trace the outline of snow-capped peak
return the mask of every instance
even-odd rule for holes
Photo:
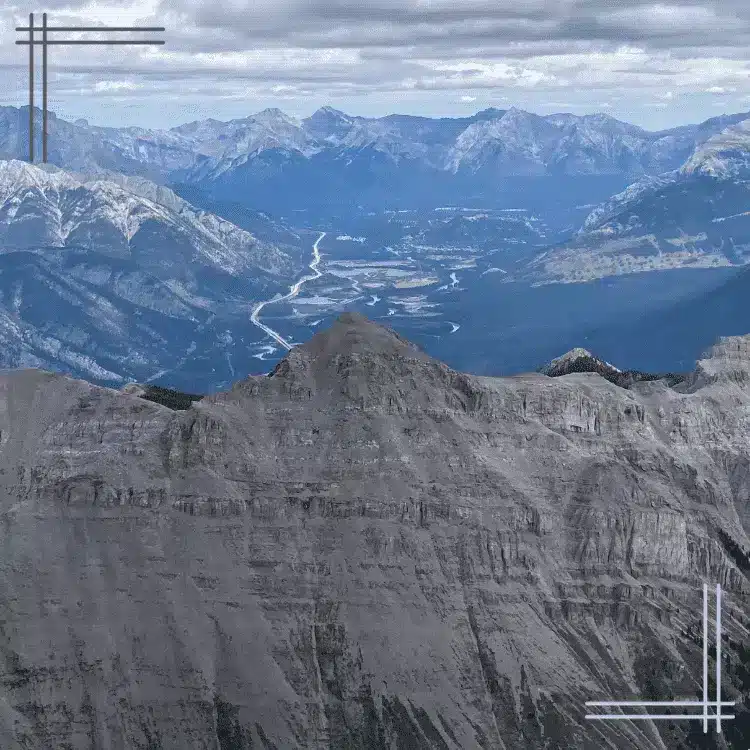
[[[679,170],[673,170],[657,176],[647,176],[631,184],[627,188],[592,210],[585,220],[578,234],[583,235],[600,227],[610,219],[625,210],[627,206],[633,204],[645,195],[672,183],[679,174]]]
[[[331,106],[327,105],[315,111],[311,117],[326,117],[343,120],[351,122],[351,118],[343,112]]]
[[[564,354],[550,361],[544,370],[549,369],[554,370],[565,366],[576,360],[583,358],[594,358],[592,353],[584,348],[577,347],[570,350]]]
[[[18,160],[0,161],[0,203],[5,200],[6,196],[20,188],[28,188],[33,187],[41,190],[50,188],[59,189],[77,186],[77,181],[69,174],[52,165],[36,165]]]
[[[299,128],[301,123],[298,118],[288,115],[278,108],[267,108],[251,116],[248,119],[264,124],[270,127],[276,125],[288,126]]]

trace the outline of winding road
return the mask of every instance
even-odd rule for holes
[[[320,235],[313,245],[313,259],[309,265],[309,267],[315,274],[304,276],[291,286],[289,292],[285,295],[281,296],[277,296],[269,300],[258,303],[251,314],[251,319],[252,323],[261,329],[281,346],[288,350],[292,349],[293,345],[286,340],[279,334],[271,328],[260,321],[259,316],[263,308],[268,305],[287,301],[296,297],[306,282],[314,280],[322,276],[322,272],[317,269],[321,261],[321,257],[318,246],[321,240],[326,236],[326,232],[321,232]]]

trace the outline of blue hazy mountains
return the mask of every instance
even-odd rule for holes
[[[314,207],[328,211],[340,205],[367,205],[373,208],[430,206],[469,199],[488,200],[499,207],[525,200],[543,208],[554,191],[562,203],[598,202],[641,177],[679,169],[707,140],[748,116],[743,114],[713,118],[703,123],[653,133],[604,115],[576,116],[569,114],[541,116],[515,109],[490,109],[465,118],[428,118],[395,114],[380,118],[355,117],[326,106],[305,119],[295,119],[274,108],[227,122],[209,119],[164,130],[95,127],[82,120],[71,123],[53,115],[50,120],[49,161],[67,169],[91,173],[102,169],[144,176],[156,182],[197,185],[216,199],[240,199],[254,209],[277,212]],[[28,151],[28,108],[0,107],[0,158],[24,159]]]
[[[528,370],[573,346],[584,346],[625,366],[668,370],[688,366],[720,334],[745,332],[743,299],[750,256],[750,118],[745,112],[654,133],[603,115],[537,115],[516,109],[491,109],[463,118],[355,117],[326,106],[303,120],[272,109],[226,122],[210,119],[163,130],[101,127],[50,116],[49,167],[23,165],[28,149],[28,108],[0,107],[0,336],[3,366],[38,365],[113,384],[148,380],[195,391],[221,387],[248,372],[269,369],[285,350],[250,319],[255,305],[282,295],[305,273],[314,240],[323,232],[321,276],[307,282],[296,297],[265,306],[262,320],[288,340],[302,342],[344,309],[356,309],[397,329],[455,367],[489,374]],[[663,341],[655,331],[672,331]]]
[[[658,176],[642,178],[592,211],[577,234],[571,241],[544,254],[528,272],[537,279],[581,281],[620,274],[672,268],[710,268],[743,265],[750,260],[750,120],[745,120],[728,127],[701,144],[679,168]]]
[[[216,358],[215,347],[220,347],[222,360],[235,318],[246,324],[252,302],[281,290],[299,269],[298,246],[268,242],[217,216],[190,205],[169,190],[140,178],[117,176],[87,178],[51,167],[43,168],[18,161],[0,162],[0,335],[3,367],[37,366],[68,371],[84,378],[113,384],[143,379],[191,360],[193,375],[206,387],[208,382],[198,376],[197,357]],[[244,371],[250,363],[238,365]]]

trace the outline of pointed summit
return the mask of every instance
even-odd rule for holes
[[[329,105],[325,105],[318,110],[319,113],[324,113],[327,115],[334,117],[346,117],[346,114],[342,111],[335,108]]]
[[[300,347],[307,355],[317,360],[328,360],[337,355],[369,355],[410,358],[422,360],[431,359],[414,344],[401,337],[391,329],[371,321],[359,312],[345,312],[340,315],[330,328],[319,332],[308,342]]]
[[[295,392],[314,394],[337,403],[342,397],[361,408],[377,405],[406,410],[407,403],[424,405],[430,401],[440,364],[390,329],[373,322],[356,312],[341,314],[331,327],[314,335],[306,344],[293,348],[268,377],[284,381],[283,388]]]
[[[510,108],[506,110],[504,116],[508,118],[508,119],[520,117],[525,117],[531,114],[515,106],[511,106]]]
[[[296,119],[288,115],[278,108],[267,108],[255,114],[246,119],[268,125],[282,123],[286,125],[291,125],[298,126],[299,124]]]
[[[270,108],[266,108],[256,113],[253,117],[283,118],[288,117],[281,109],[274,107]]]
[[[310,117],[306,118],[302,121],[303,127],[314,137],[322,140],[339,138],[346,134],[351,129],[355,122],[353,118],[338,110],[329,106],[324,106],[315,111]]]
[[[305,119],[311,120],[315,119],[320,120],[326,119],[330,121],[343,120],[350,121],[350,118],[342,111],[328,105],[325,105],[314,112],[310,117]]]
[[[521,109],[514,106],[508,109],[497,121],[505,127],[511,126],[517,128],[526,128],[533,129],[535,124],[544,123],[544,119],[538,115]]]

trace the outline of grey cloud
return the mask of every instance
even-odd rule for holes
[[[747,21],[750,13],[743,3],[679,0],[677,5],[691,16],[703,10],[704,27],[700,18],[686,26],[648,13],[657,3],[643,0],[624,0],[613,3],[609,0],[540,1],[535,2],[468,0],[448,4],[441,2],[419,4],[402,0],[381,0],[374,2],[355,0],[290,0],[268,3],[199,2],[195,0],[162,0],[161,9],[164,14],[178,13],[209,33],[222,30],[228,35],[226,42],[231,45],[264,40],[270,44],[281,43],[309,47],[423,46],[447,38],[458,44],[493,39],[500,41],[585,40],[604,42],[647,42],[655,48],[701,44],[704,32],[711,32],[717,43],[730,42],[733,35],[750,31]],[[716,14],[719,23],[713,21],[710,13]]]
[[[202,79],[214,79],[223,83],[253,81],[276,83],[292,82],[326,84],[345,79],[349,81],[370,83],[383,82],[390,84],[393,71],[386,61],[352,68],[340,64],[318,63],[301,69],[280,67],[270,61],[265,63],[256,62],[244,68],[229,68],[220,64],[199,66],[180,64],[165,66],[158,70],[146,62],[128,64],[122,67],[111,65],[66,65],[64,72],[57,74],[60,80],[78,76],[91,76],[101,80],[109,78],[136,77],[140,80],[164,81],[172,84],[179,80]],[[399,76],[421,76],[430,71],[415,63],[406,62],[398,69]],[[25,65],[20,63],[7,68],[25,69]]]
[[[736,45],[750,38],[750,4],[745,0],[677,0],[675,4],[691,19],[687,26],[654,15],[655,0],[465,0],[450,2],[441,0],[255,0],[160,0],[154,19],[168,22],[171,49],[190,51],[246,50],[253,44],[310,48],[428,48],[449,40],[454,47],[479,46],[486,42],[545,44],[557,42],[562,52],[566,43],[594,42],[604,44],[641,43],[652,49]],[[48,10],[64,9],[66,18],[87,6],[80,0],[50,0]],[[18,21],[27,17],[17,5],[11,10]],[[139,0],[124,0],[123,7],[137,8]]]
[[[249,31],[261,25],[268,27],[277,25],[289,31],[315,27],[328,27],[341,23],[357,26],[382,23],[395,27],[442,26],[450,24],[480,20],[512,20],[525,19],[543,21],[550,17],[550,3],[529,1],[525,3],[495,2],[488,0],[465,0],[461,2],[446,4],[440,2],[419,4],[405,0],[380,0],[364,2],[357,0],[285,0],[239,4],[220,0],[216,2],[196,2],[192,0],[161,0],[161,10],[168,13],[177,10],[195,18],[202,26],[224,28],[228,19],[245,19]]]
[[[167,45],[157,57],[137,50],[106,52],[89,47],[85,55],[54,49],[51,60],[60,94],[93,89],[97,81],[137,80],[153,91],[169,90],[174,96],[240,99],[244,91],[269,92],[276,86],[289,87],[269,95],[279,99],[307,101],[313,95],[324,102],[340,94],[349,96],[380,95],[402,91],[474,93],[485,98],[510,93],[516,100],[528,95],[528,86],[554,93],[552,97],[587,102],[621,87],[634,95],[666,86],[682,92],[694,74],[696,92],[712,86],[737,86],[739,94],[750,93],[750,76],[741,64],[750,43],[750,0],[674,0],[684,21],[654,12],[655,0],[160,0],[151,18],[144,14],[141,22],[167,25]],[[8,35],[9,15],[19,22],[27,18],[25,7],[17,6],[0,12],[6,30],[0,30],[0,41],[8,42],[0,53],[0,74],[6,82],[26,67]],[[84,0],[53,0],[46,6],[55,20],[79,23],[87,20]],[[721,67],[700,71],[698,60],[721,59]],[[629,57],[617,51],[625,45],[646,50]],[[134,100],[148,96],[142,89],[121,94]],[[144,0],[126,0],[132,17]],[[439,69],[459,61],[465,66],[461,71]]]
[[[168,50],[189,53],[213,53],[251,50],[257,48],[339,49],[360,51],[364,58],[397,58],[408,53],[415,56],[438,55],[451,60],[467,54],[482,60],[488,58],[488,47],[498,50],[494,55],[522,59],[542,54],[578,53],[586,44],[612,49],[624,43],[638,44],[654,51],[684,48],[704,50],[730,45],[737,49],[750,42],[750,4],[743,0],[677,0],[677,4],[690,18],[690,24],[675,23],[650,11],[658,4],[653,0],[465,0],[450,2],[442,0],[237,0],[161,0],[152,20],[168,25]],[[77,1],[53,0],[52,7],[65,7],[74,12]],[[129,0],[124,4],[136,8],[138,0]]]
[[[65,0],[46,0],[38,12],[35,7],[24,4],[7,6],[3,10],[13,15],[15,19],[24,23],[28,21],[29,12],[33,11],[36,18],[41,19],[42,12],[62,11],[65,17],[82,12],[91,4],[85,1]],[[141,0],[121,0],[118,5],[125,8],[131,8],[141,6]],[[60,20],[61,16],[57,13],[57,19]]]

